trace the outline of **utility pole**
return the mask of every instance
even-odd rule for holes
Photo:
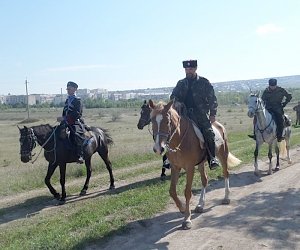
[[[27,77],[25,83],[26,87],[26,91],[27,103],[27,110],[28,120],[29,118],[29,99],[28,92],[28,88],[27,83],[28,85]]]

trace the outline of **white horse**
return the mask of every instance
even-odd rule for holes
[[[259,175],[258,165],[257,161],[258,153],[260,147],[265,141],[269,146],[268,156],[269,160],[269,167],[268,174],[272,174],[272,150],[274,144],[275,150],[277,158],[276,166],[274,171],[278,171],[280,167],[279,159],[280,155],[285,156],[290,164],[291,162],[289,151],[289,145],[291,133],[291,126],[284,127],[283,136],[285,138],[282,142],[278,143],[276,136],[276,124],[271,114],[265,109],[264,104],[261,98],[256,94],[251,93],[248,99],[248,115],[251,119],[256,116],[255,130],[256,138],[256,147],[254,152],[255,162],[254,160],[255,174]]]

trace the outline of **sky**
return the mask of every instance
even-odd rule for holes
[[[26,94],[26,78],[29,94],[57,94],[65,90],[68,81],[74,81],[82,88],[92,89],[104,88],[110,91],[166,87],[173,87],[181,79],[185,77],[182,60],[198,59],[198,74],[208,79],[213,83],[234,80],[242,80],[294,75],[300,75],[299,57],[300,53],[300,0],[253,0],[249,1],[233,0],[147,0],[25,0],[0,0],[0,95],[18,94]]]

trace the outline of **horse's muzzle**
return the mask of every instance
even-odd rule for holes
[[[254,113],[250,111],[247,112],[248,117],[253,118],[254,117]]]
[[[26,163],[30,161],[30,157],[28,156],[21,156],[21,161],[24,163]]]

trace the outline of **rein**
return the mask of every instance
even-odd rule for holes
[[[260,129],[258,125],[258,121],[256,122],[257,124],[256,126],[259,131],[261,134],[264,142],[266,142],[264,136],[264,134],[263,134],[270,126],[273,120],[273,119],[272,115],[269,123],[265,128],[261,129]],[[259,102],[259,107],[257,107],[255,111],[256,113],[261,112],[263,112],[264,107],[262,105],[260,100]]]
[[[188,121],[188,126],[185,131],[183,136],[182,136],[180,141],[178,145],[173,149],[169,146],[171,141],[173,137],[176,133],[178,128],[179,128],[181,119],[181,116],[178,122],[178,125],[176,126],[174,131],[170,137],[167,141],[166,146],[168,151],[172,152],[173,153],[178,152],[176,151],[180,150],[180,147],[186,135],[189,128],[190,123]]]
[[[55,151],[56,147],[56,138],[54,135],[54,147],[50,150],[48,150],[44,149],[44,146],[49,142],[51,138],[55,133],[55,132],[58,127],[57,125],[51,134],[44,143],[45,144],[41,145],[41,148],[38,154],[35,159],[36,160],[34,160],[31,162],[32,164],[37,160],[43,149],[45,150],[45,152],[49,153],[53,151]],[[56,153],[54,154],[55,158],[55,159],[53,163],[57,162],[56,161]],[[37,138],[36,135],[35,138]],[[34,132],[33,133],[34,135]]]

